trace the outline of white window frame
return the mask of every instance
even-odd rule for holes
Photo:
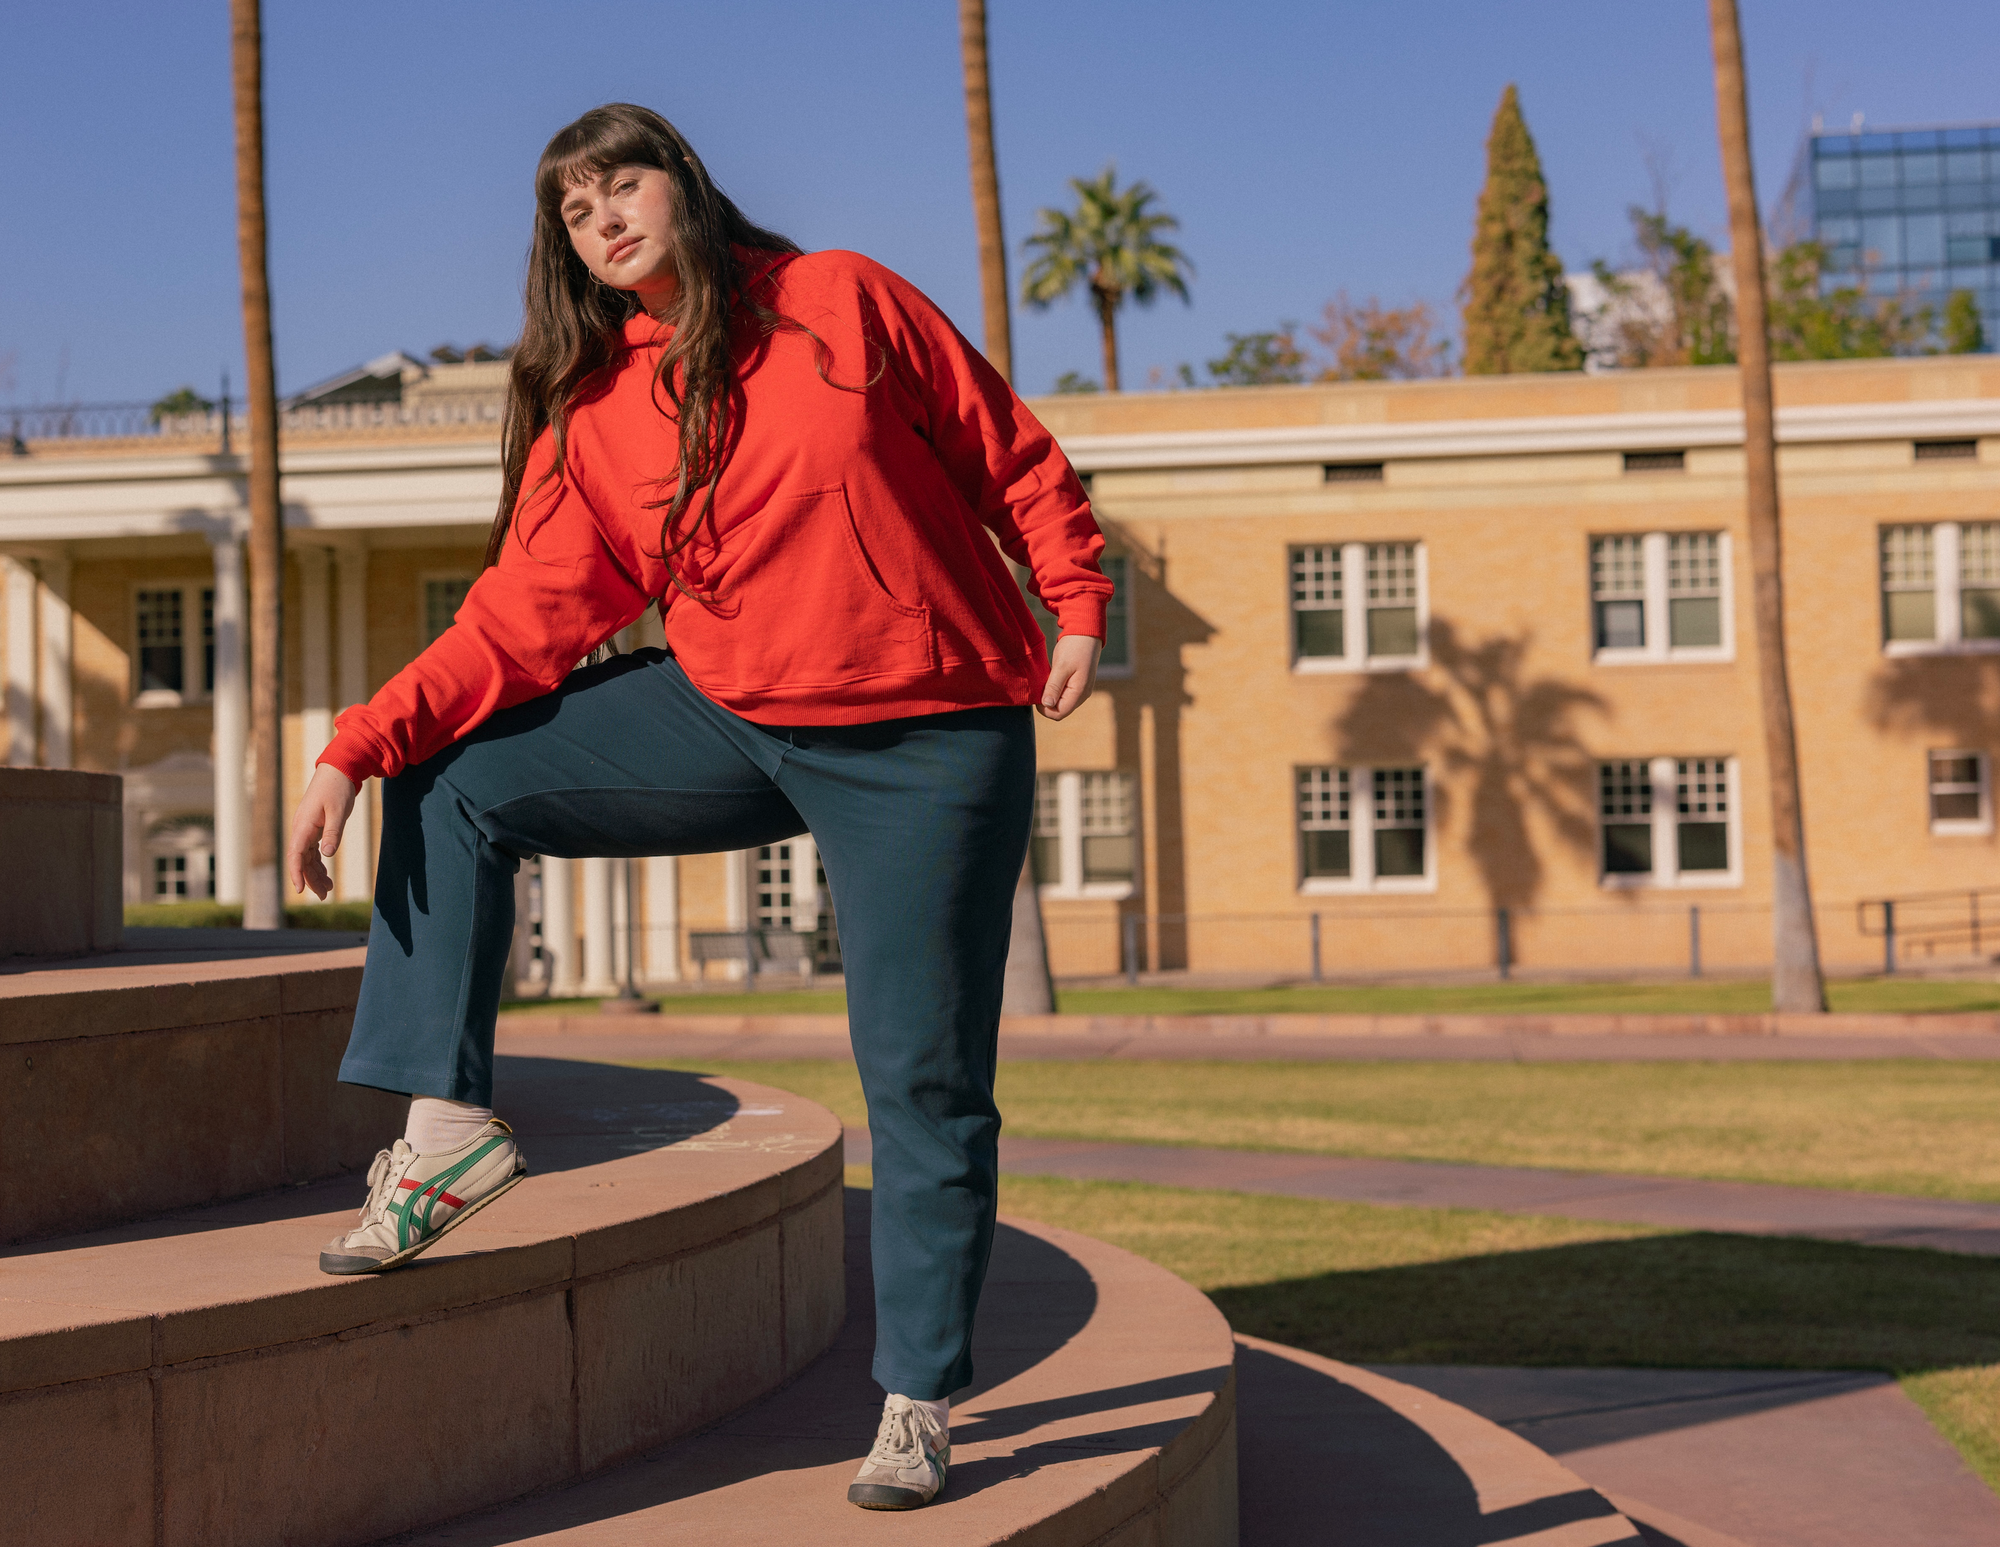
[[[1964,749],[1933,749],[1925,753],[1925,798],[1928,829],[1932,834],[1944,836],[1957,835],[1983,836],[1992,833],[1991,763],[1987,753]],[[1980,815],[1974,819],[1954,818],[1940,819],[1935,816],[1933,801],[1940,784],[1934,774],[1934,760],[1942,758],[1972,758],[1976,765]]]
[[[1286,645],[1293,673],[1393,672],[1424,668],[1429,666],[1428,543],[1420,538],[1388,538],[1367,542],[1338,543],[1299,541],[1288,543],[1284,552]],[[1367,655],[1367,550],[1372,546],[1400,545],[1413,547],[1416,572],[1416,631],[1418,648],[1414,654],[1393,656]],[[1301,656],[1297,647],[1296,607],[1292,593],[1294,556],[1301,549],[1336,546],[1339,550],[1343,620],[1341,656]]]
[[[1295,869],[1303,870],[1303,844],[1301,834],[1298,791],[1300,773],[1309,768],[1346,769],[1349,779],[1350,877],[1299,877],[1299,895],[1337,895],[1435,892],[1437,885],[1437,804],[1435,784],[1428,764],[1397,763],[1378,765],[1302,764],[1290,770],[1291,827]],[[1421,773],[1424,810],[1424,873],[1420,876],[1375,876],[1374,774],[1379,769],[1406,769],[1415,766]]]
[[[1608,891],[1650,888],[1699,889],[1741,888],[1742,882],[1741,802],[1738,759],[1710,754],[1689,754],[1684,757],[1622,758],[1601,756],[1593,762],[1592,800],[1598,831],[1596,852],[1600,887]],[[1601,812],[1601,767],[1604,763],[1647,761],[1651,787],[1650,815],[1653,868],[1649,873],[1610,873],[1603,870],[1603,816]],[[1678,862],[1678,763],[1697,760],[1718,761],[1724,764],[1728,868],[1723,871],[1680,872]]]
[[[1589,607],[1589,636],[1593,663],[1607,665],[1659,664],[1665,662],[1727,662],[1735,659],[1733,572],[1731,533],[1718,530],[1719,602],[1721,644],[1714,646],[1673,647],[1670,642],[1669,546],[1671,537],[1710,534],[1692,529],[1635,533],[1602,532],[1592,534],[1586,547],[1586,570]],[[1593,547],[1602,538],[1641,536],[1644,589],[1642,597],[1647,638],[1644,647],[1599,647]]]
[[[1123,900],[1136,894],[1140,882],[1142,819],[1136,778],[1123,770],[1042,770],[1042,777],[1054,776],[1057,781],[1059,878],[1039,883],[1040,896],[1056,898],[1098,900]],[[1086,773],[1117,774],[1127,779],[1131,802],[1134,873],[1131,881],[1091,882],[1084,881],[1082,804],[1083,782]]]
[[[214,580],[206,578],[195,580],[134,581],[129,587],[127,615],[131,626],[128,681],[132,708],[170,708],[208,704],[213,696],[204,685],[204,644],[201,619],[203,594],[215,590]],[[141,653],[138,616],[138,597],[141,592],[179,592],[181,600],[183,690],[140,689]]]
[[[463,569],[439,569],[420,572],[416,579],[416,620],[421,649],[427,649],[435,640],[422,640],[428,624],[428,604],[427,587],[434,582],[466,582],[468,586],[478,578],[477,572]]]
[[[1963,638],[1961,552],[1964,525],[1990,525],[1991,521],[1883,522],[1876,527],[1875,580],[1879,630],[1886,636],[1886,619],[1883,614],[1882,532],[1891,527],[1929,527],[1932,540],[1933,588],[1935,637],[1930,640],[1881,640],[1885,657],[1928,655],[2000,653],[2000,638],[1968,640]]]

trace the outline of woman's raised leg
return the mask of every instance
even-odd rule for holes
[[[720,714],[659,651],[644,651],[576,672],[556,692],[497,714],[465,741],[383,783],[382,839],[374,911],[359,1006],[340,1078],[347,1082],[489,1106],[494,1026],[514,923],[514,878],[524,855],[639,856],[737,849],[797,836],[806,824],[771,779],[781,747],[761,767],[756,744],[731,737]]]

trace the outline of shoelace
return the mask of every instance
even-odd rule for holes
[[[871,1465],[897,1468],[918,1466],[926,1463],[921,1434],[914,1408],[891,1408],[885,1411],[874,1447],[868,1459]]]
[[[367,1173],[369,1192],[360,1212],[360,1219],[363,1226],[380,1219],[395,1188],[392,1150],[385,1149],[378,1152]]]

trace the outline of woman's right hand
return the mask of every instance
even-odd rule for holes
[[[357,796],[357,788],[341,771],[327,764],[319,764],[315,770],[296,811],[286,849],[286,873],[295,892],[309,890],[322,901],[329,896],[333,886],[324,858],[335,853]]]

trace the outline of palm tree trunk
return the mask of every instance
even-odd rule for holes
[[[1749,530],[1760,682],[1770,789],[1774,944],[1773,1005],[1779,1011],[1824,1012],[1826,1002],[1807,874],[1795,729],[1785,652],[1780,511],[1775,462],[1774,414],[1761,235],[1750,155],[1746,86],[1736,0],[1709,0],[1719,133],[1729,208],[1736,287],[1738,349],[1744,417],[1747,525]]]
[[[251,805],[251,837],[244,920],[247,929],[279,929],[285,924],[279,858],[282,851],[282,607],[283,541],[279,500],[277,413],[267,260],[262,99],[260,0],[231,0],[232,71],[235,123],[239,255],[249,410],[249,560],[252,672],[251,719],[254,778]]]
[[[961,46],[972,193],[980,261],[985,353],[992,366],[1011,382],[1011,333],[1006,262],[992,121],[985,0],[960,0]]]
[[[984,351],[989,361],[1011,385],[1011,329],[1004,239],[998,188],[997,157],[993,138],[985,0],[960,0],[962,70],[967,119],[971,185],[979,250],[984,330]],[[1031,865],[1024,863],[1016,888],[1011,917],[1009,948],[1003,986],[1002,1013],[1011,1015],[1052,1014],[1056,1003],[1047,959],[1044,924]]]
[[[1093,289],[1093,298],[1100,320],[1103,367],[1106,392],[1116,392],[1120,390],[1116,325],[1117,298],[1105,291]]]

